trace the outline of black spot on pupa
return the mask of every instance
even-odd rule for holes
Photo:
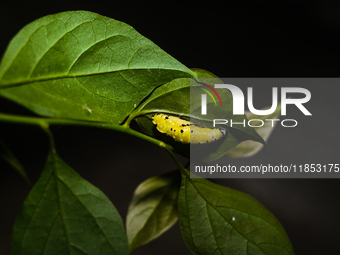
[[[191,133],[193,133],[193,130],[191,130]]]
[[[172,128],[170,128],[170,131],[172,131]]]
[[[210,142],[208,141],[207,139],[206,143]]]
[[[181,130],[180,132],[183,133],[185,131]]]
[[[156,116],[155,115],[155,114],[156,113],[152,114],[152,117]]]
[[[182,127],[185,127],[186,125],[187,124],[182,124]]]
[[[176,132],[176,130],[173,131]]]
[[[165,119],[169,119],[169,117],[167,116],[165,116]]]

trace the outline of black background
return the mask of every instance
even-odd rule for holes
[[[42,16],[68,10],[89,10],[128,23],[186,66],[205,69],[221,77],[339,77],[339,52],[340,4],[336,1],[267,1],[257,0],[237,2],[231,1],[217,4],[211,1],[188,3],[159,2],[152,4],[130,2],[70,1],[14,1],[0,7],[0,55],[4,52],[9,41],[23,26]],[[85,128],[53,127],[58,154],[72,167],[86,179],[101,189],[114,203],[124,220],[130,199],[136,186],[148,177],[175,169],[175,165],[165,151],[143,141],[110,131]],[[340,179],[218,179],[217,182],[250,194],[260,201],[280,220],[292,242],[296,254],[324,254],[337,253],[340,222],[338,216],[340,209],[338,198]],[[4,124],[0,123],[0,135],[20,160],[34,183],[41,173],[47,153],[47,139],[40,129],[32,127]],[[29,190],[18,174],[4,163],[0,161],[0,254],[9,255],[9,240],[15,217]],[[151,243],[136,250],[131,254],[191,254],[182,241],[178,223],[170,231]],[[0,112],[33,114],[1,98],[0,105]],[[289,150],[285,137],[275,136],[275,131],[269,142],[272,148],[283,146]],[[311,127],[298,132],[310,132],[310,138],[328,130],[317,129],[318,133]],[[297,155],[307,159],[310,153],[301,147]],[[333,154],[340,151],[334,142],[328,149]],[[268,157],[268,152],[263,150],[255,156],[259,159]],[[336,113],[339,108],[338,100],[332,103]],[[338,116],[329,115],[330,121]]]

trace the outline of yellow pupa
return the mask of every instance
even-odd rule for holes
[[[224,129],[217,129],[203,128],[196,125],[192,124],[188,121],[181,119],[177,117],[167,115],[159,113],[153,115],[153,123],[155,124],[158,131],[172,137],[175,141],[180,142],[186,144],[191,143],[195,144],[206,143],[210,143],[215,141],[226,135],[227,131]]]

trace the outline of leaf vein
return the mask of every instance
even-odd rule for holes
[[[94,220],[96,224],[96,225],[102,234],[106,237],[107,237],[107,241],[114,251],[117,252],[114,246],[109,240],[109,236],[106,235],[106,234],[100,226],[97,220],[97,219],[89,210],[84,204],[78,197],[74,192],[66,183],[66,182],[59,177],[58,176],[58,180],[65,185],[68,189],[75,197],[87,212],[91,215]]]
[[[208,204],[212,207],[215,208],[216,212],[218,212],[221,216],[223,218],[230,224],[233,228],[234,229],[242,236],[247,240],[252,243],[257,247],[263,252],[264,252],[261,248],[257,246],[254,242],[247,237],[238,229],[226,218],[224,216],[213,204],[208,201],[195,185],[194,186],[193,181],[189,180],[197,191],[198,193],[206,202]],[[286,250],[287,249],[279,245],[275,244],[272,244],[278,246]],[[211,187],[205,184],[201,183],[202,184],[207,186],[211,188]]]
[[[61,40],[67,35],[77,28],[78,27],[85,24],[94,21],[92,20],[89,21],[80,23],[73,27],[65,33],[52,45],[46,50],[37,62],[33,68],[29,76],[31,79],[32,77],[32,75],[41,61],[48,52]],[[64,21],[63,23],[65,24]]]
[[[28,38],[27,40],[22,47],[17,53],[15,57],[13,58],[11,62],[8,66],[6,70],[3,74],[1,80],[1,82],[3,78],[11,67],[15,61],[22,51],[26,46],[35,32],[42,27],[44,27],[52,23],[53,23],[53,21],[51,22],[46,24],[46,25],[38,27],[39,28],[36,28]]]

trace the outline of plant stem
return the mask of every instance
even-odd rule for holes
[[[115,125],[107,123],[93,122],[76,120],[58,119],[49,118],[29,117],[19,116],[0,113],[0,122],[19,124],[38,126],[42,127],[45,131],[51,125],[64,125],[81,126],[101,128],[105,129],[109,129],[120,132],[128,134],[156,145],[159,147],[166,149],[175,162],[180,168],[184,168],[183,167],[176,157],[173,152],[173,147],[164,143],[164,142],[151,137],[136,131],[130,128],[126,125]]]
[[[52,133],[50,129],[48,124],[46,122],[44,125],[40,125],[41,129],[45,132],[49,140],[50,148],[50,154],[52,155],[53,159],[56,153],[55,145],[54,140],[53,134]]]

